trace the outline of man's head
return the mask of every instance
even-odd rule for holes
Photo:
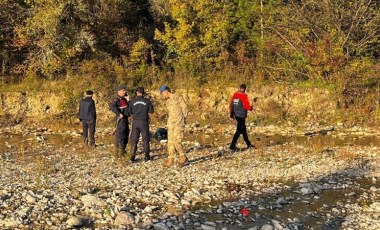
[[[166,99],[168,99],[170,95],[171,92],[169,87],[165,85],[164,85],[160,87],[160,94]]]
[[[246,84],[241,84],[239,88],[239,91],[244,92],[245,92],[247,88]]]
[[[86,93],[86,97],[93,97],[94,92],[91,90],[87,90]]]
[[[138,87],[136,90],[136,95],[139,96],[143,96],[145,92],[145,91],[143,87]]]
[[[127,96],[126,95],[126,87],[125,85],[121,85],[117,87],[117,92],[118,96],[123,97]]]

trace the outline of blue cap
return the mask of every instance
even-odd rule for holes
[[[117,91],[122,90],[126,90],[126,86],[124,85],[120,85],[117,87]]]
[[[160,93],[163,93],[164,91],[169,89],[166,85],[162,85],[159,90],[160,90]]]

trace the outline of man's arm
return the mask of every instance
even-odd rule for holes
[[[118,117],[120,116],[121,112],[118,107],[117,103],[117,99],[115,99],[111,102],[110,106],[110,110],[115,113]]]
[[[81,116],[80,118],[81,114],[81,104],[82,104],[80,101],[79,106],[78,117],[81,122]]]
[[[233,102],[235,94],[231,97],[229,104],[229,114],[231,119],[235,118],[234,117],[233,104]]]
[[[188,116],[188,111],[187,106],[183,98],[184,97],[179,97],[180,99],[179,98],[180,102],[179,100],[180,103],[179,104],[181,108],[183,114],[185,118]]]
[[[133,115],[133,105],[132,101],[131,101],[128,106],[128,110],[127,110],[129,115]]]
[[[151,100],[149,100],[148,105],[148,113],[153,113],[154,112],[154,108],[152,103]]]
[[[253,109],[253,108],[250,104],[249,99],[248,101],[248,96],[247,94],[243,94],[243,96],[241,98],[243,105],[244,108],[248,111],[252,111]]]
[[[93,99],[92,103],[92,107],[94,114],[94,120],[98,119],[97,118],[97,116],[95,102]]]

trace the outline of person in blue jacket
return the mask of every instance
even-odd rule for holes
[[[87,90],[85,98],[80,101],[79,110],[79,118],[82,123],[83,131],[83,140],[84,144],[93,147],[95,146],[95,134],[96,118],[96,114],[95,101],[93,100],[93,96],[94,92],[90,90]]]

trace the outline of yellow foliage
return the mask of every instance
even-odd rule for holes
[[[152,46],[148,43],[147,43],[145,39],[141,38],[140,38],[133,46],[130,52],[130,62],[138,64],[143,63],[146,58],[147,53],[151,47]]]

